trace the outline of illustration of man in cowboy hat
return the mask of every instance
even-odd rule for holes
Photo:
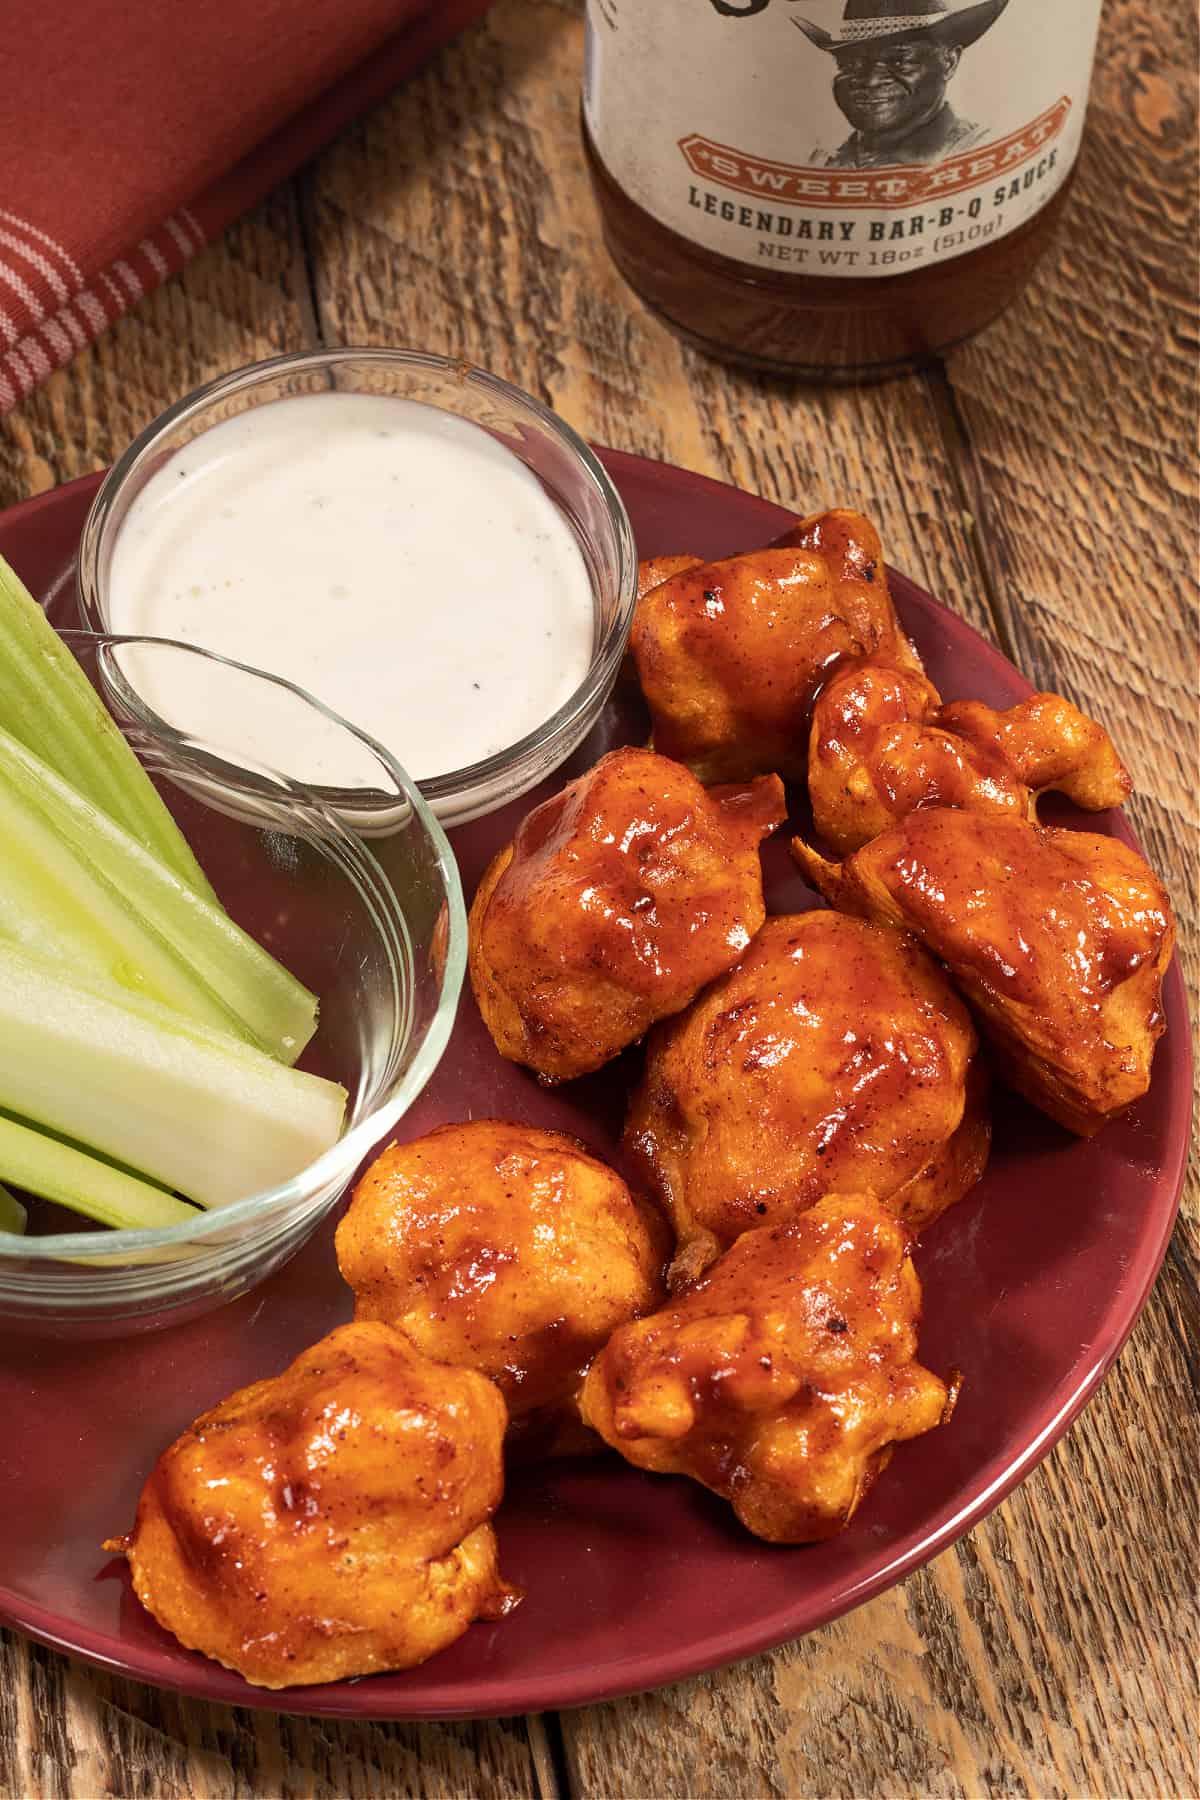
[[[950,6],[942,0],[846,0],[843,25],[832,34],[805,18],[792,20],[814,44],[835,57],[834,98],[855,130],[834,153],[814,152],[827,166],[861,168],[936,161],[983,141],[987,129],[957,116],[945,96],[964,49],[975,43],[996,21],[1009,0],[976,0],[973,4]]]

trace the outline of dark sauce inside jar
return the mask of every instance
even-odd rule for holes
[[[1073,183],[1074,174],[1033,218],[1015,230],[945,262],[870,279],[826,278],[782,270],[753,269],[693,242],[654,219],[622,190],[602,164],[585,125],[583,137],[606,245],[620,273],[643,301],[687,343],[724,361],[797,378],[837,382],[880,379],[919,367],[985,327],[1018,297],[1053,237]]]

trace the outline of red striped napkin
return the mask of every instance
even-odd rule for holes
[[[357,113],[382,99],[445,41],[486,9],[489,0],[74,0],[52,7],[34,0],[15,0],[5,9],[0,160],[0,415],[9,409],[328,140]]]

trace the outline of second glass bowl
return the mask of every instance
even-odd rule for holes
[[[85,1228],[71,1213],[31,1200],[28,1236],[0,1233],[0,1328],[75,1336],[110,1335],[148,1329],[196,1314],[247,1291],[284,1263],[336,1203],[367,1153],[392,1130],[429,1080],[450,1037],[465,969],[466,919],[457,867],[442,830],[417,790],[390,755],[299,690],[194,648],[160,641],[63,633],[136,755],[158,788],[229,914],[320,998],[319,1026],[299,1066],[339,1081],[349,1091],[344,1135],[302,1173],[274,1188],[165,1228],[138,1231]],[[302,784],[262,767],[237,767],[225,746],[147,731],[130,702],[131,677],[146,659],[192,659],[209,683],[228,689],[229,711],[255,704],[303,715],[304,728],[327,737],[331,754],[353,753],[363,781],[346,816]]]
[[[277,401],[330,391],[397,397],[452,414],[484,429],[530,470],[568,523],[587,568],[593,603],[591,661],[582,681],[562,706],[524,737],[480,761],[421,781],[422,793],[445,825],[459,825],[518,798],[565,761],[591,728],[610,694],[623,658],[636,603],[637,555],[630,523],[619,494],[595,454],[563,420],[520,389],[472,365],[411,351],[345,348],[275,358],[220,378],[180,401],[146,429],[114,465],[97,493],[82,535],[78,563],[78,597],[84,621],[97,632],[113,630],[110,578],[114,547],[132,503],[161,465],[212,426]],[[406,658],[397,669],[397,707],[402,711],[405,686],[419,679],[419,667]],[[334,806],[347,804],[346,790],[329,790]]]

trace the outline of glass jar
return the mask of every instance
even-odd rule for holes
[[[1051,238],[1065,202],[1081,141],[1101,0],[835,0],[589,0],[583,132],[607,244],[620,271],[645,301],[688,341],[726,360],[825,381],[874,378],[912,368],[982,328],[1017,297]]]

